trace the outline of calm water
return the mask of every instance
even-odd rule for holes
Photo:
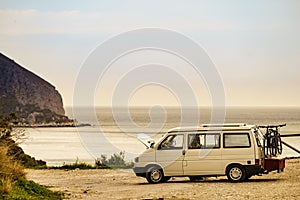
[[[211,117],[211,112],[208,108],[190,109],[181,110],[173,108],[169,108],[164,111],[158,108],[150,110],[145,108],[140,108],[130,109],[129,112],[125,109],[117,109],[113,111],[108,108],[96,108],[96,110],[84,108],[74,110],[76,114],[75,117],[78,121],[92,123],[91,127],[67,128],[25,128],[27,138],[21,145],[25,152],[39,159],[46,160],[48,165],[61,165],[64,163],[72,163],[77,160],[93,164],[95,158],[103,154],[108,155],[125,150],[126,160],[131,160],[146,148],[137,140],[137,134],[141,133],[145,133],[156,139],[160,137],[167,129],[179,126],[187,126],[205,123],[210,123]],[[226,115],[225,122],[230,123],[244,123],[262,125],[286,123],[288,126],[281,128],[281,133],[300,133],[300,108],[244,108],[236,107],[226,109]],[[293,138],[284,138],[283,140],[296,147],[300,148],[300,136]],[[287,148],[284,148],[283,156],[296,156],[298,154]],[[74,115],[71,109],[67,109],[67,114],[72,118]]]

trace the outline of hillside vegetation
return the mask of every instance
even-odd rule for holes
[[[58,193],[49,190],[43,186],[27,180],[25,175],[24,168],[26,166],[32,167],[40,165],[45,165],[46,163],[42,161],[37,161],[33,158],[25,154],[21,148],[12,140],[12,135],[13,131],[11,125],[16,119],[15,115],[11,115],[8,117],[4,118],[0,115],[0,195],[1,199],[61,199],[62,195]]]

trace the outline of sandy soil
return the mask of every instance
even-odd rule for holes
[[[48,187],[53,190],[65,192],[65,199],[290,199],[300,199],[300,159],[287,160],[285,171],[281,173],[274,172],[267,175],[253,177],[246,182],[240,183],[230,183],[225,176],[216,178],[206,178],[205,180],[197,182],[190,182],[188,178],[172,178],[169,182],[161,184],[148,184],[145,178],[136,177],[132,170],[74,170],[70,171],[58,170],[27,170],[27,176],[28,178]]]

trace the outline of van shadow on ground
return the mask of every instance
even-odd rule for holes
[[[203,180],[195,181],[191,181],[187,179],[183,179],[179,180],[175,178],[176,179],[172,179],[165,183],[159,183],[162,184],[168,184],[185,183],[227,183],[232,184],[228,179],[224,178],[212,179],[206,178]],[[233,183],[236,184],[251,183],[268,182],[274,182],[282,180],[283,179],[278,179],[274,178],[270,179],[271,178],[261,178],[259,179],[249,179],[245,181],[237,183]],[[142,183],[135,183],[135,185],[151,185],[146,181]]]

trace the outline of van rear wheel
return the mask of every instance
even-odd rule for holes
[[[240,182],[245,180],[246,176],[245,169],[240,165],[232,165],[228,167],[226,174],[228,178],[231,182]]]
[[[146,174],[146,178],[148,182],[153,184],[158,183],[164,182],[165,181],[162,169],[158,168],[160,167],[150,167],[147,172]]]

